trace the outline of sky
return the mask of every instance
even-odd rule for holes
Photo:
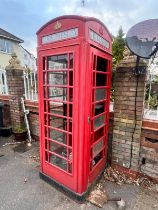
[[[125,33],[135,24],[144,20],[150,19],[154,19],[158,17],[157,13],[158,9],[158,0],[84,0],[84,8],[82,4],[82,0],[18,0],[0,0],[0,28],[2,28],[24,40],[23,47],[24,47],[36,56],[36,33],[39,28],[47,22],[52,19],[59,16],[71,14],[89,16],[95,17],[99,19],[106,25],[109,30],[114,36],[117,35],[118,30],[121,25]]]

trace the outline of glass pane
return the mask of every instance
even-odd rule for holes
[[[59,128],[59,129],[67,131],[72,132],[72,120],[66,119],[67,118],[62,118],[54,116],[49,115],[48,117],[49,123],[48,125],[55,128]]]
[[[72,69],[73,67],[73,54],[71,52],[70,57],[70,67],[68,68]]]
[[[66,144],[67,134],[60,131],[55,130],[51,129],[49,129],[49,138],[50,138],[54,140],[58,141],[64,144]]]
[[[59,155],[65,157],[63,158],[67,158],[67,148],[56,143],[50,141],[50,151],[55,153]]]
[[[47,93],[46,95],[47,91],[47,87],[45,86],[43,87],[44,95],[45,100],[47,97]]]
[[[0,38],[0,51],[6,52],[5,41],[5,40]]]
[[[64,55],[58,55],[48,56],[48,70],[53,70],[64,69],[68,68],[68,55],[66,54],[62,54]]]
[[[46,72],[44,72],[43,75],[43,81],[44,85],[47,84],[46,80],[47,80],[46,76]]]
[[[55,165],[64,170],[67,171],[67,161],[61,158],[56,156],[57,155],[50,154],[50,164],[51,162],[54,166]]]
[[[96,65],[95,67],[96,63],[96,55],[94,55],[93,60],[93,70],[96,70]]]
[[[45,137],[47,137],[48,136],[47,131],[47,127],[45,127],[44,130]],[[47,141],[46,139],[45,141]]]
[[[73,157],[72,156],[72,149],[69,149],[68,152],[68,159],[72,162]]]
[[[72,146],[72,136],[73,135],[69,134],[69,139],[67,144],[68,146]],[[70,160],[71,160],[71,159],[70,158]]]
[[[92,163],[93,167],[102,159],[103,155],[103,151],[102,151],[93,159]]]
[[[45,152],[45,160],[48,161],[48,152]]]
[[[56,114],[63,116],[67,116],[67,104],[59,102],[53,102],[52,101],[48,102],[49,104],[49,113]]]
[[[67,99],[67,88],[62,88],[52,87],[48,87],[48,98],[54,100],[62,101],[66,101]]]
[[[95,119],[94,120],[94,129],[96,129],[102,125],[104,124],[105,120],[105,115],[102,115],[100,116]]]
[[[94,142],[101,138],[103,135],[104,137],[104,127],[101,127],[100,129],[94,132]]]
[[[96,77],[96,86],[106,86],[107,82],[106,84],[107,75],[105,74],[98,74],[97,72]]]
[[[69,71],[69,85],[72,86],[73,86],[73,71]]]
[[[54,85],[66,85],[67,83],[67,72],[62,72],[58,71],[60,72],[48,72],[48,84],[52,85],[56,84]]]
[[[98,143],[94,145],[93,150],[93,158],[102,150],[104,145],[104,142],[103,137]]]
[[[68,172],[71,173],[72,173],[72,164],[68,164]]]
[[[95,116],[104,112],[104,107],[105,103],[103,102],[95,104]]]
[[[105,72],[107,71],[107,67],[108,61],[105,59],[97,56],[97,69],[95,70]]]
[[[44,100],[44,112],[48,111],[47,110],[47,102],[48,101]]]
[[[45,56],[44,58],[43,56],[43,70],[46,70],[46,61],[45,63],[46,59]]]
[[[96,101],[103,100],[106,98],[106,89],[96,89]]]
[[[48,102],[49,106],[48,112],[52,114],[59,114],[57,115],[72,117],[72,111],[73,113],[72,104],[65,104],[67,103],[54,102],[50,101]],[[69,110],[68,109],[69,106]],[[67,112],[69,111],[69,113]]]
[[[60,118],[55,116],[49,116],[49,125],[52,127],[58,128],[62,130],[67,130],[67,119]]]
[[[12,42],[8,40],[6,40],[6,52],[9,53],[13,53]]]

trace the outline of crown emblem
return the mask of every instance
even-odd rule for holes
[[[58,20],[54,26],[55,31],[56,30],[60,29],[62,25],[61,24]]]

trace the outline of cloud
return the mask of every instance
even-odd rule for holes
[[[76,7],[75,4],[69,5],[64,6],[63,9],[63,13],[66,14],[76,14],[80,15],[89,16],[95,17],[101,20],[108,28],[115,36],[120,26],[123,26],[123,28],[127,28],[126,18],[125,14],[121,11],[118,10],[114,11],[111,9],[107,9],[103,7],[102,8],[100,4],[96,6],[95,6],[93,1],[92,0],[93,4],[89,7],[88,6],[82,7]]]
[[[28,40],[27,38],[23,44],[22,44],[24,48],[28,50],[29,48],[29,52],[31,52],[36,58],[37,52],[37,44],[35,39],[33,38],[35,37],[31,37],[29,38],[28,36]]]
[[[122,25],[124,32],[127,32],[131,26],[143,20],[153,18],[157,18],[157,1],[153,0],[140,1],[136,0],[85,0],[85,4],[83,8],[81,0],[42,0],[29,0],[25,1],[17,0],[0,0],[0,27],[1,27],[17,36],[25,40],[24,46],[31,52],[35,53],[36,49],[36,31],[44,24],[55,17],[67,14],[82,15],[87,16],[91,16],[95,17],[99,19],[105,24],[112,34],[116,35],[119,28]]]

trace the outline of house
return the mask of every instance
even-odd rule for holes
[[[36,59],[33,54],[32,54],[25,49],[19,44],[22,44],[24,41],[20,38],[19,38],[12,34],[8,32],[1,28],[0,29],[0,94],[8,94],[8,90],[6,74],[5,68],[9,63],[10,58],[11,60],[11,55],[12,53],[16,53],[17,56],[20,61],[21,65],[22,66],[29,70],[29,72],[33,72],[35,73],[37,69],[36,64]]]
[[[21,63],[21,65],[32,70],[32,71],[36,71],[36,60],[34,56],[20,45],[21,44],[24,42],[21,38],[19,38],[12,34],[8,32],[1,28],[0,29],[0,69],[3,70],[7,66],[10,59],[12,53],[16,53],[17,56]]]
[[[24,48],[21,46],[20,47],[20,53],[19,58],[21,62],[21,65],[25,67],[26,68],[27,68],[33,72],[36,72],[37,70],[36,59],[33,54],[32,54]]]
[[[8,64],[9,59],[10,61],[11,55],[12,53],[16,53],[19,58],[20,54],[20,46],[19,44],[24,42],[23,40],[10,33],[6,31],[1,28],[0,29],[0,69],[5,69],[5,68]]]

